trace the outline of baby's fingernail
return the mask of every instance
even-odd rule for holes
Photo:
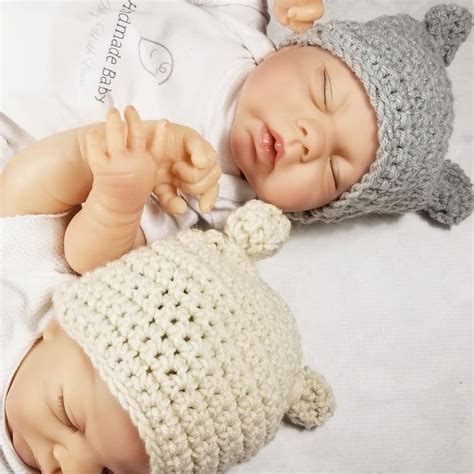
[[[287,17],[291,19],[295,18],[297,13],[295,9],[290,8],[287,13]]]

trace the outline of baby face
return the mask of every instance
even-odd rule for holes
[[[148,472],[148,459],[137,430],[126,413],[101,379],[78,344],[65,333],[53,319],[44,332],[43,336],[31,350],[20,366],[11,385],[6,401],[6,414],[9,431],[16,451],[24,463],[44,473],[61,472],[65,474],[79,473],[98,474],[111,472],[136,474]]]
[[[354,74],[342,61],[321,48],[310,46],[291,46],[268,54],[263,61],[248,77],[241,91],[231,132],[231,143],[234,159],[259,198],[275,205],[285,211],[299,211],[321,207],[336,199],[362,178],[375,158],[378,145],[376,116],[363,86]]]

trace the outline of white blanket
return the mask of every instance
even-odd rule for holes
[[[313,432],[303,432],[285,425],[273,441],[249,462],[233,468],[234,473],[316,472],[363,473],[373,472],[434,473],[472,473],[472,218],[449,230],[433,223],[415,213],[400,217],[368,217],[333,225],[317,225],[295,229],[289,242],[275,257],[260,264],[264,277],[286,300],[295,313],[301,331],[306,362],[324,373],[334,388],[338,404],[335,416],[323,427]],[[473,153],[473,78],[474,32],[461,48],[449,69],[454,88],[456,121],[448,157],[462,166],[470,176]],[[407,12],[420,19],[435,1],[343,0],[326,0],[326,18],[365,20],[381,14]],[[274,38],[283,38],[285,31],[272,22],[270,30]],[[10,38],[2,38],[9,48],[16,47]],[[470,0],[458,0],[459,4],[473,8]]]

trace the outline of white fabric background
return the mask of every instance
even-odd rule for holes
[[[312,432],[302,432],[290,426],[284,426],[273,441],[249,462],[233,469],[232,473],[301,473],[305,472],[370,473],[392,472],[407,473],[472,473],[472,218],[449,230],[430,222],[417,213],[401,217],[371,217],[328,226],[323,224],[295,229],[287,245],[275,257],[259,264],[267,280],[284,297],[294,312],[301,331],[306,362],[323,373],[333,386],[338,405],[335,415],[326,425]],[[448,70],[453,83],[456,115],[455,128],[448,155],[472,176],[473,144],[473,105],[474,33],[462,46]],[[382,14],[409,13],[420,20],[430,6],[440,2],[425,0],[410,1],[326,0],[326,18],[366,20]],[[270,32],[274,38],[283,38],[285,31],[272,22]],[[458,4],[474,9],[471,1],[458,0]]]

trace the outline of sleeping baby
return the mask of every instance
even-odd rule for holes
[[[18,216],[2,218],[2,310],[1,343],[2,351],[0,465],[1,473],[20,473],[109,474],[220,472],[252,456],[274,437],[283,417],[307,429],[319,426],[330,417],[335,407],[332,392],[322,376],[307,367],[302,368],[300,341],[290,309],[260,278],[253,260],[273,254],[289,236],[290,222],[276,207],[254,200],[230,215],[224,232],[188,230],[136,250],[80,278],[73,277],[61,253],[63,235],[68,217],[63,215]],[[249,230],[257,231],[258,239],[249,235]]]
[[[472,212],[472,185],[462,168],[446,158],[453,122],[453,98],[446,68],[471,30],[471,13],[455,4],[432,7],[421,22],[407,15],[385,16],[364,23],[340,21],[310,25],[324,12],[320,0],[275,1],[275,16],[280,22],[298,32],[275,49],[264,33],[266,24],[265,2],[255,1],[222,4],[208,1],[127,3],[118,7],[103,1],[100,9],[75,16],[90,19],[87,25],[74,21],[76,32],[57,42],[76,50],[78,42],[89,42],[87,52],[77,57],[78,93],[62,97],[61,75],[46,76],[70,111],[68,123],[101,120],[111,105],[122,109],[131,102],[145,119],[167,118],[169,136],[178,144],[176,161],[150,177],[142,213],[141,203],[124,222],[124,237],[117,256],[134,247],[191,226],[201,217],[213,227],[220,228],[231,210],[255,196],[280,208],[298,223],[332,222],[368,213],[399,213],[422,210],[435,220],[448,225],[461,223]],[[2,187],[4,202],[32,197],[25,190],[35,189],[38,194],[55,198],[58,213],[89,201],[95,196],[94,172],[78,146],[74,132],[67,139],[39,142],[36,155],[14,157],[4,172]],[[90,245],[97,237],[81,225],[76,233],[72,227],[66,235],[66,253],[72,266],[80,273],[102,264],[100,254],[90,263],[75,262],[68,249],[91,256]],[[163,126],[144,125],[142,138],[151,162],[163,160],[154,144],[163,142]],[[50,40],[44,72],[54,67],[56,42]],[[103,133],[94,139],[95,147],[107,155]],[[25,203],[22,214],[34,213],[37,197]],[[14,110],[14,90],[7,94],[5,111]],[[60,6],[59,17],[67,26],[69,6]],[[118,125],[117,109],[109,119]],[[45,73],[38,71],[38,84]],[[88,211],[85,204],[79,216]],[[103,262],[113,256],[104,254]]]

